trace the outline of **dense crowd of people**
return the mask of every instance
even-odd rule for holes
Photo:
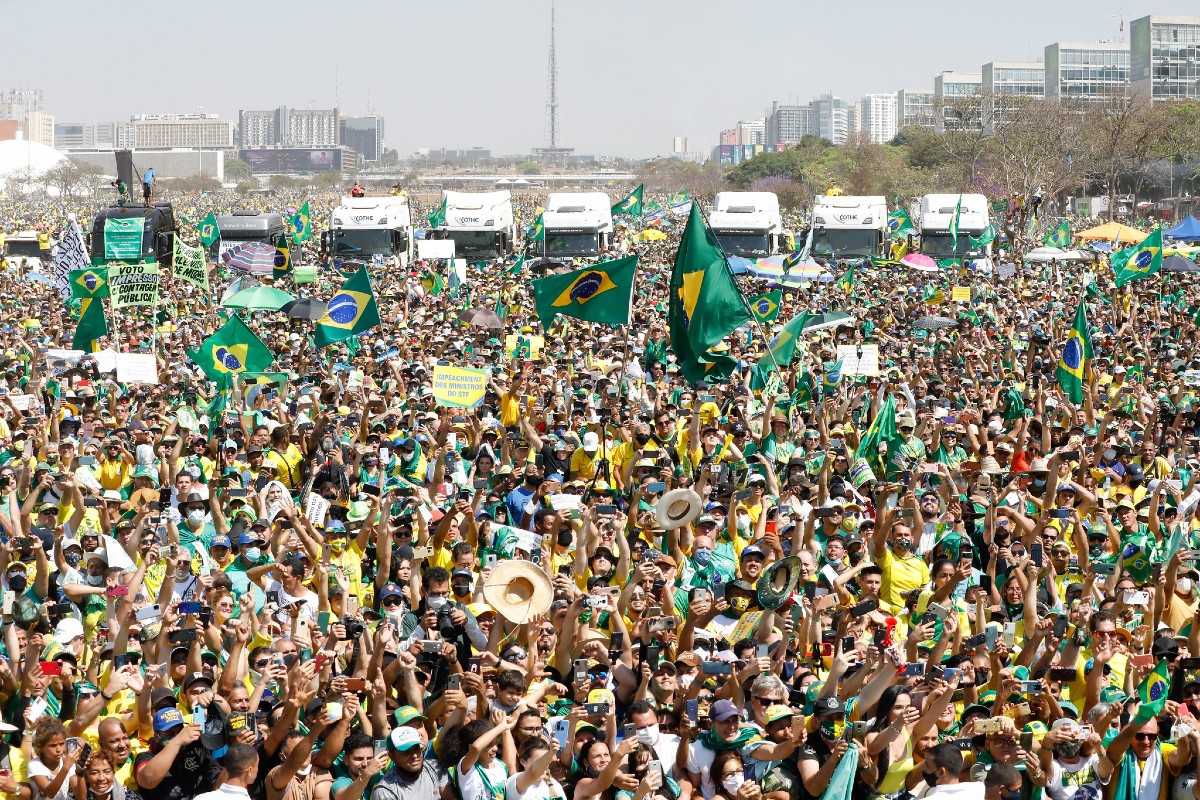
[[[218,300],[236,274],[211,264],[209,293],[164,274],[157,310],[126,309],[98,346],[157,355],[158,384],[123,384],[69,347],[80,309],[55,291],[49,266],[14,258],[0,269],[0,580],[4,593],[0,794],[3,800],[426,800],[547,800],[570,797],[615,800],[866,800],[913,797],[958,800],[1191,800],[1200,744],[1200,627],[1195,625],[1200,553],[1200,295],[1190,274],[1164,272],[1117,289],[1102,253],[1093,263],[1017,264],[1011,278],[960,267],[929,274],[891,263],[858,265],[852,279],[785,289],[776,320],[740,328],[725,339],[737,370],[713,385],[685,381],[667,330],[668,294],[682,218],[667,218],[662,239],[643,241],[637,219],[623,219],[617,250],[640,255],[631,324],[614,326],[536,316],[529,287],[534,269],[513,257],[470,266],[466,281],[447,290],[428,280],[438,263],[370,272],[382,322],[359,338],[316,349],[310,322],[262,310],[241,315],[272,352],[278,377],[218,390],[188,355],[231,314]],[[6,230],[62,231],[69,213],[88,221],[95,204],[63,200],[3,199],[0,220]],[[846,325],[809,332],[776,378],[759,367],[781,325],[803,313],[847,313]],[[439,405],[431,384],[438,364],[489,369],[486,396],[473,409]],[[1092,347],[1075,401],[1056,376],[1082,303]],[[196,222],[237,205],[232,195],[170,197],[183,237],[194,243]],[[283,213],[309,200],[318,234],[339,197],[278,192],[260,201]],[[878,374],[845,374],[837,347],[878,348]],[[291,288],[326,300],[345,277],[326,263],[316,284]],[[459,318],[476,307],[498,311],[503,329],[472,327]],[[522,227],[534,220],[538,198],[514,198]],[[314,235],[292,260],[321,261]],[[413,197],[418,224],[437,202]],[[747,297],[768,288],[740,276]],[[953,286],[970,287],[970,300],[951,301]]]

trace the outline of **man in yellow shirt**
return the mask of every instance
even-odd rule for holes
[[[914,536],[912,528],[908,521],[911,517],[896,520],[896,508],[884,512],[873,533],[873,547],[875,560],[882,573],[882,585],[880,594],[884,607],[892,613],[898,613],[903,607],[906,593],[930,583],[930,573],[927,565],[923,559],[914,553]]]
[[[287,426],[280,425],[273,430],[270,435],[270,446],[268,451],[264,456],[264,462],[269,461],[276,465],[276,476],[290,491],[295,489],[301,480],[304,456],[295,443],[291,442]]]

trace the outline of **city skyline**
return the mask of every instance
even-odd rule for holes
[[[373,8],[371,20],[319,13],[328,7],[306,0],[241,4],[215,0],[201,14],[175,5],[156,9],[155,28],[138,60],[161,68],[139,69],[138,79],[96,83],[80,80],[79,61],[111,59],[108,43],[128,34],[123,23],[82,3],[68,2],[89,24],[64,26],[55,36],[62,52],[72,52],[71,65],[45,58],[34,37],[17,37],[9,46],[8,86],[45,90],[45,110],[61,123],[123,120],[137,114],[212,113],[236,122],[242,109],[337,108],[348,117],[375,113],[387,119],[386,145],[404,157],[422,148],[481,146],[499,154],[525,154],[544,143],[549,0],[491,4],[470,0],[453,8],[422,5]],[[687,137],[691,151],[707,151],[733,121],[759,119],[774,101],[803,103],[828,92],[848,99],[929,85],[942,70],[974,72],[986,61],[1038,61],[1049,42],[1118,40],[1122,11],[1127,44],[1131,19],[1150,14],[1194,14],[1194,3],[1160,0],[1134,10],[1115,0],[1043,4],[1020,0],[996,15],[992,9],[956,8],[952,22],[935,5],[895,15],[893,5],[874,0],[852,7],[795,7],[774,2],[738,9],[710,0],[644,5],[615,0],[597,17],[586,3],[557,3],[561,143],[579,153],[642,157],[671,153],[673,136]],[[44,22],[31,5],[5,9],[12,29],[35,29]],[[367,29],[411,32],[387,48],[356,41]],[[235,42],[233,30],[271,31],[259,47]],[[225,40],[237,62],[206,55]],[[321,58],[306,56],[306,44],[321,45]],[[191,61],[177,59],[200,43]]]

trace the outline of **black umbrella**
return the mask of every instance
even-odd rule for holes
[[[570,269],[569,265],[553,259],[543,257],[529,263],[528,266],[531,271],[538,272],[549,272],[557,274],[566,271]]]
[[[313,321],[317,321],[326,314],[327,304],[313,297],[302,297],[291,301],[282,306],[281,310],[294,318]]]
[[[946,317],[934,315],[926,315],[917,319],[913,326],[914,329],[923,329],[933,331],[957,326],[957,322],[953,319]]]
[[[1200,265],[1180,255],[1176,254],[1164,259],[1162,269],[1169,272],[1200,272]]]
[[[491,309],[481,308],[475,308],[464,312],[460,316],[460,320],[474,327],[492,330],[501,330],[503,327],[503,323],[499,316]]]

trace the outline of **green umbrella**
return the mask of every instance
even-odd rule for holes
[[[848,314],[841,312],[830,312],[821,314],[811,315],[805,323],[802,330],[805,334],[836,327],[855,324],[855,318]]]
[[[263,285],[258,285],[239,291],[227,299],[222,305],[228,308],[264,310],[274,311],[279,310],[286,304],[295,299],[295,297],[279,289]]]

